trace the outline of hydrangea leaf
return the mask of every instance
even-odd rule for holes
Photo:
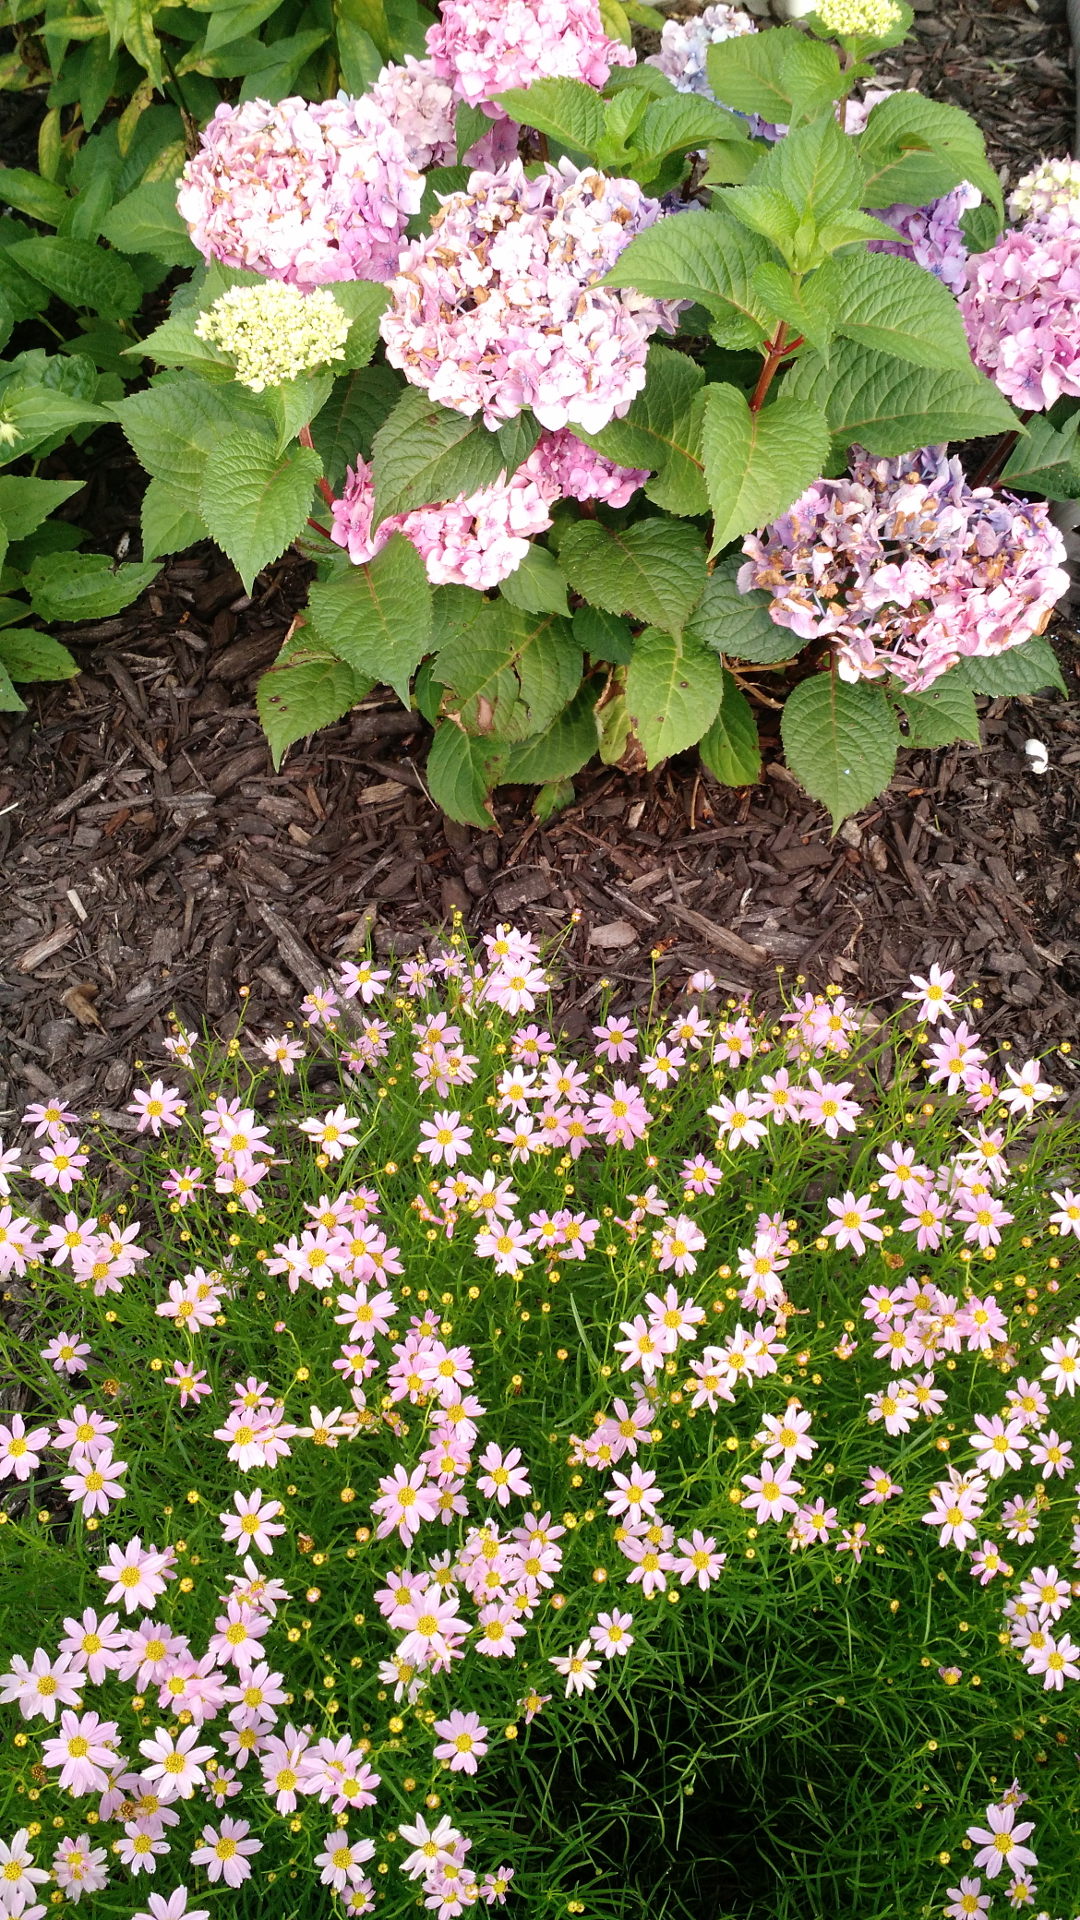
[[[152,476],[144,493],[141,505],[142,551],[146,559],[160,559],[167,555],[181,552],[198,541],[208,537],[208,530],[202,516],[191,508],[187,496],[172,488],[167,481]]]
[[[708,512],[701,447],[704,371],[686,355],[654,344],[648,351],[646,386],[634,399],[627,414],[595,435],[578,431],[578,437],[606,457],[628,467],[653,470],[654,477],[645,488],[648,497],[668,511],[689,517]]]
[[[780,725],[787,765],[809,794],[828,808],[835,830],[846,817],[880,794],[892,778],[900,738],[893,712],[883,691],[864,682],[852,684],[840,680],[836,674],[823,671],[801,682],[787,698]]]
[[[1080,497],[1080,449],[1077,444],[1080,414],[1073,414],[1062,429],[1055,428],[1045,415],[1035,414],[1029,422],[1027,434],[1015,447],[1000,477],[1002,483],[1025,493],[1034,492],[1052,500],[1065,500]]]
[[[720,210],[672,216],[633,238],[599,285],[634,289],[653,298],[693,300],[708,309],[724,327],[724,344],[732,348],[756,348],[775,325],[775,316],[754,289],[753,276],[758,265],[773,257],[768,242]]]
[[[5,424],[14,428],[16,436],[12,441],[0,443],[0,466],[4,466],[34,451],[56,436],[64,436],[75,426],[108,419],[109,411],[73,392],[39,384],[19,385],[17,374],[3,391],[3,412]]]
[[[840,63],[833,48],[808,38],[799,28],[789,25],[761,34],[743,34],[711,46],[706,59],[709,83],[718,100],[741,113],[762,115],[765,119],[793,126],[816,119],[841,93]]]
[[[821,473],[829,451],[830,439],[826,416],[812,403],[782,395],[778,400],[754,413],[740,390],[725,383],[707,389],[703,433],[706,480],[714,516],[712,552],[780,515]]]
[[[500,777],[505,781],[532,784],[545,784],[569,778],[582,769],[597,750],[598,736],[595,716],[596,688],[586,683],[581,686],[576,696],[551,723],[545,731],[510,748]]]
[[[627,614],[679,634],[707,579],[702,535],[686,524],[664,517],[638,522],[617,531],[586,520],[568,530],[561,544],[558,558],[571,585],[581,596],[610,613]]]
[[[131,317],[142,303],[144,289],[126,261],[88,241],[48,236],[17,242],[6,251],[11,261],[71,307],[90,309],[103,318]]]
[[[512,474],[526,461],[538,443],[542,431],[539,423],[530,410],[526,409],[511,420],[503,423],[495,433],[502,453],[507,475]]]
[[[15,541],[28,538],[56,508],[81,489],[81,481],[60,481],[20,476],[0,476],[0,520],[9,539]]]
[[[70,204],[69,196],[62,187],[41,177],[37,172],[17,167],[5,167],[0,172],[0,200],[41,223],[56,228]]]
[[[69,622],[112,617],[133,602],[154,580],[160,570],[155,563],[130,563],[114,570],[109,555],[61,551],[39,555],[31,564],[23,582],[34,612],[46,621]]]
[[[377,364],[336,379],[330,398],[312,423],[312,438],[323,463],[324,474],[334,493],[339,495],[345,486],[347,468],[354,465],[358,457],[370,461],[374,435],[392,411],[403,389],[402,376],[384,364]]]
[[[389,289],[380,284],[365,280],[334,282],[329,289],[335,301],[350,320],[350,329],[345,343],[343,359],[333,362],[335,370],[358,370],[368,365],[379,339],[379,321],[389,301]]]
[[[191,240],[187,226],[176,206],[176,188],[174,182],[163,179],[142,184],[112,207],[101,222],[101,231],[112,247],[129,254],[148,253],[169,267],[192,267],[201,264],[201,257]]]
[[[297,435],[302,427],[313,421],[330,398],[334,384],[332,374],[325,370],[317,373],[302,374],[292,379],[267,388],[263,397],[267,412],[275,427],[278,451],[283,451]]]
[[[599,608],[584,604],[574,611],[573,628],[575,639],[592,660],[614,665],[628,666],[633,654],[633,631],[626,621]]]
[[[650,163],[654,169],[668,155],[713,142],[749,146],[749,138],[745,123],[710,100],[694,94],[678,94],[650,102],[632,136],[631,151],[634,173],[648,181]]]
[[[754,285],[764,301],[796,332],[818,349],[825,350],[835,331],[837,312],[837,288],[833,262],[827,259],[818,269],[798,284],[795,277],[777,262],[765,262],[755,270]]]
[[[582,656],[569,621],[552,612],[530,613],[502,599],[487,604],[479,619],[441,648],[433,670],[434,678],[448,689],[441,705],[470,734],[511,744],[545,730],[573,697],[581,681]]]
[[[501,582],[500,592],[503,598],[526,613],[544,613],[569,614],[566,580],[553,554],[534,542],[530,542],[528,553],[515,571]]]
[[[14,681],[24,683],[57,681],[74,677],[80,672],[79,664],[68,648],[47,634],[32,628],[8,629],[0,634],[0,661]]]
[[[903,689],[895,692],[896,703],[906,712],[908,723],[907,744],[914,746],[933,748],[950,744],[958,739],[980,745],[979,726],[972,689],[964,677],[954,669],[940,676],[926,692],[917,695]]]
[[[110,413],[118,420],[136,456],[150,474],[167,482],[177,493],[185,496],[190,511],[200,513],[199,495],[203,474],[210,451],[232,430],[262,431],[272,452],[267,416],[259,397],[235,383],[216,386],[192,373],[127,397],[109,407]]]
[[[375,493],[372,525],[374,530],[388,515],[406,512],[422,505],[444,502],[494,484],[507,465],[497,436],[464,414],[433,403],[423,390],[409,385],[373,439],[373,473]]]
[[[1068,692],[1052,648],[1044,638],[1037,636],[1028,641],[988,658],[970,657],[963,660],[951,671],[962,676],[973,692],[998,697],[1041,692],[1051,688]]]
[[[604,105],[597,91],[582,81],[568,78],[544,78],[527,88],[512,88],[496,95],[495,99],[515,121],[530,127],[591,160],[595,158],[605,138]]]
[[[636,636],[633,654],[626,676],[626,706],[634,732],[645,752],[649,767],[697,742],[715,718],[724,695],[724,668],[714,652],[697,641],[649,626]]]
[[[971,355],[958,305],[944,285],[914,261],[900,256],[863,251],[844,255],[832,262],[836,279],[837,331],[862,345],[923,367],[965,370],[971,366]]]
[[[26,712],[27,704],[18,694],[6,667],[0,662],[0,712]]]
[[[280,453],[261,434],[239,433],[225,436],[210,452],[203,477],[199,509],[211,534],[236,567],[249,594],[258,571],[283,553],[304,527],[310,512],[313,488],[321,473],[321,463],[315,450],[298,446],[291,454]]]
[[[256,699],[260,720],[268,739],[275,769],[279,768],[288,746],[338,720],[363,698],[374,683],[340,659],[326,658],[287,663],[264,674],[257,684]]]
[[[309,601],[317,630],[327,645],[360,674],[391,685],[407,708],[410,703],[409,679],[429,647],[432,622],[431,590],[420,554],[404,536],[395,532],[372,560],[354,567],[330,582],[312,584]]]
[[[895,93],[873,107],[857,145],[867,176],[860,203],[869,207],[885,207],[900,202],[923,205],[967,181],[980,189],[1002,217],[1003,207],[1001,183],[987,159],[984,136],[973,119],[961,109],[908,90]]]
[[[427,760],[426,777],[432,800],[451,819],[487,830],[496,825],[489,801],[490,790],[501,770],[503,754],[492,755],[491,748],[481,741],[473,739],[451,721],[444,721],[437,727]]]
[[[975,438],[1019,427],[1017,415],[994,384],[977,370],[913,369],[909,363],[851,341],[839,340],[832,346],[828,360],[814,352],[799,360],[783,382],[782,393],[811,403],[825,411],[836,446],[842,450],[854,442],[874,454],[891,458],[922,444]]]
[[[769,613],[770,595],[758,588],[742,593],[736,583],[736,576],[744,562],[742,554],[732,554],[718,561],[706,584],[702,597],[687,623],[686,635],[728,657],[757,664],[773,664],[789,658],[800,649],[801,644],[789,630],[776,624]]]
[[[725,668],[723,694],[720,712],[699,743],[699,752],[705,766],[721,784],[733,787],[755,784],[761,776],[761,753],[757,726],[749,703],[730,672]]]

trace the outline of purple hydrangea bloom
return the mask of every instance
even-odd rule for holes
[[[967,243],[960,223],[963,212],[981,204],[980,191],[966,182],[948,194],[922,207],[901,203],[875,211],[875,216],[897,232],[897,242],[870,241],[870,250],[907,257],[934,274],[958,298],[966,284]]]
[[[1047,507],[968,485],[958,458],[948,459],[945,447],[928,447],[895,459],[876,459],[854,448],[850,479],[816,481],[780,520],[743,541],[748,560],[737,576],[741,591],[759,587],[771,593],[771,618],[805,640],[830,640],[835,644],[839,677],[852,682],[892,673],[912,692],[922,692],[962,658],[994,656],[1040,633],[1068,584],[1063,537],[1049,520]]]
[[[749,14],[732,5],[715,4],[706,7],[700,16],[686,21],[668,20],[663,24],[660,51],[647,57],[644,63],[655,66],[669,78],[679,92],[699,94],[715,100],[707,78],[707,57],[710,46],[738,36],[757,32],[756,23]]]

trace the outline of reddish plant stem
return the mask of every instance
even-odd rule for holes
[[[538,131],[537,136],[540,157],[542,162],[548,164],[550,157],[548,139],[545,133]]]
[[[781,320],[773,340],[769,344],[760,374],[749,404],[751,411],[755,413],[760,410],[773,380],[783,361],[795,352],[803,343],[803,335],[787,342],[787,324]]]
[[[335,503],[335,497],[332,489],[324,477],[320,476],[317,484],[319,490],[326,505],[332,508]],[[309,424],[305,424],[299,429],[298,440],[301,445],[310,449],[314,450],[314,444],[312,438]]]
[[[328,540],[332,539],[331,531],[309,515],[307,522],[308,526],[318,532]]]

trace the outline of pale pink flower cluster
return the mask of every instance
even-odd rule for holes
[[[1004,233],[991,249],[968,260],[967,286],[959,301],[974,361],[1018,407],[1038,411],[1051,408],[1062,395],[1080,396],[1080,228],[1071,224],[1068,210],[1058,210],[1059,215]]]
[[[607,83],[612,66],[634,66],[635,53],[604,33],[598,0],[442,0],[441,19],[427,30],[426,41],[437,75],[450,81],[457,96],[473,106],[484,105],[494,118],[505,112],[493,104],[494,95],[514,87],[526,88],[542,78],[567,77],[601,88]]]
[[[647,56],[644,63],[656,67],[668,77],[679,92],[699,94],[713,98],[707,75],[707,59],[709,47],[735,37],[757,32],[756,23],[750,15],[733,5],[720,3],[707,6],[698,17],[687,20],[666,20],[662,28],[660,52]]]
[[[420,169],[409,157],[406,140],[371,98],[355,100],[343,93],[331,100],[310,105],[296,96],[274,104],[256,99],[237,107],[221,103],[202,135],[200,150],[185,166],[177,203],[200,253],[229,267],[250,269],[308,290],[324,283],[355,279],[386,280],[396,269],[404,226],[419,209],[425,184]]]
[[[894,674],[911,692],[922,692],[963,657],[992,657],[1041,633],[1068,583],[1063,538],[1049,520],[1047,506],[968,486],[959,458],[948,458],[944,447],[929,447],[893,460],[876,460],[854,448],[850,479],[816,481],[765,533],[748,535],[742,549],[749,557],[737,576],[741,591],[762,588],[771,593],[771,617],[803,639],[833,639],[840,677],[851,682]]]
[[[409,163],[424,172],[431,166],[443,167],[457,165],[455,114],[458,101],[448,80],[437,71],[434,59],[406,55],[404,65],[387,64],[365,96],[384,112],[390,124],[402,137]],[[493,168],[516,155],[519,125],[503,115],[463,154],[463,163],[476,168]]]
[[[654,224],[661,210],[631,179],[612,178],[564,159],[529,181],[519,160],[491,172],[473,172],[466,191],[448,196],[433,218],[431,232],[404,247],[391,287],[392,300],[380,324],[388,360],[434,400],[470,415],[480,411],[493,429],[530,406],[543,426],[555,429],[575,424],[594,432],[624,414],[645,383],[647,339],[659,328],[674,333],[680,303],[651,300],[631,291],[600,288],[597,284],[633,236]]]
[[[1008,211],[1014,221],[1025,219],[1029,228],[1037,223],[1059,231],[1080,219],[1080,162],[1073,159],[1046,159],[1032,171],[1023,176],[1009,198]]]
[[[421,553],[430,582],[438,585],[455,583],[482,590],[495,586],[514,572],[527,555],[530,538],[552,526],[550,507],[563,494],[579,499],[599,498],[616,507],[624,505],[648,476],[648,472],[623,468],[586,447],[574,434],[566,430],[545,433],[523,464],[509,477],[440,505],[426,506],[386,518],[373,530],[374,485],[371,466],[360,459],[348,471],[344,494],[332,507],[332,538],[358,565],[372,558],[396,531],[404,534]]]

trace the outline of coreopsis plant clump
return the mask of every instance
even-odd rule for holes
[[[53,1098],[33,1103],[0,1163],[9,1411],[0,1419],[5,1615],[0,1912],[36,1920],[67,1901],[126,1920],[245,1914],[468,1912],[771,1916],[1036,1910],[1069,1920],[1080,1901],[1072,1607],[1080,1592],[1078,1481],[1080,1134],[1059,1108],[1058,1063],[992,1053],[977,1031],[978,999],[934,965],[885,1020],[841,994],[796,991],[773,1021],[696,974],[681,997],[621,1015],[597,1000],[587,1037],[568,1043],[549,999],[557,953],[500,926],[475,957],[458,935],[394,967],[352,960],[303,1001],[300,1024],[218,1046],[179,1026],[133,1096],[125,1141]]]

